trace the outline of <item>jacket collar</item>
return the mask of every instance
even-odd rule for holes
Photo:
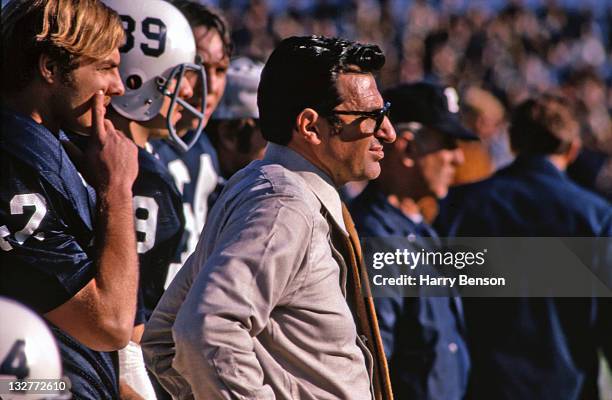
[[[265,154],[264,161],[279,164],[302,177],[309,187],[309,189],[313,192],[330,215],[336,224],[340,227],[344,234],[348,236],[342,215],[342,207],[340,197],[331,177],[293,150],[287,147],[273,143],[269,143]]]

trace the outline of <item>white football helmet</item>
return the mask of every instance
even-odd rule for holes
[[[204,126],[206,87],[205,73],[200,62],[196,62],[196,46],[192,31],[188,22],[181,12],[168,2],[161,0],[104,0],[105,3],[119,14],[123,22],[126,39],[120,50],[121,56],[119,71],[125,88],[125,95],[113,98],[111,104],[118,113],[127,118],[138,121],[149,121],[160,112],[166,95],[171,98],[167,121],[170,142],[180,151],[186,151],[195,143]],[[177,134],[175,127],[170,120],[177,103],[198,118],[198,126],[188,143],[184,142]],[[197,109],[179,97],[181,83],[187,70],[191,70],[198,74],[203,98],[201,107]],[[177,81],[174,90],[170,90],[173,79]]]
[[[212,118],[221,120],[251,118],[258,119],[259,113],[257,103],[257,92],[261,74],[264,64],[253,60],[247,57],[239,57],[232,60],[227,73],[227,83],[224,94]]]
[[[54,336],[43,320],[34,312],[17,302],[0,296],[0,398],[29,400],[40,399],[70,399],[68,378],[63,378],[60,354]],[[44,391],[39,384],[37,391],[32,384],[29,391],[22,393],[23,385],[28,380],[34,383],[44,379],[48,384]],[[14,391],[17,387],[20,391]],[[14,389],[10,393],[9,389]]]

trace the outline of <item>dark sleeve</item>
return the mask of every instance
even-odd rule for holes
[[[41,313],[50,311],[64,303],[76,294],[94,277],[96,269],[90,254],[92,241],[92,234],[78,218],[71,202],[57,192],[34,171],[1,153],[0,195],[0,295],[10,297],[28,305]]]

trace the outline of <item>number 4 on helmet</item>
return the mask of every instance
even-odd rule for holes
[[[51,331],[41,317],[20,303],[0,296],[0,378],[1,384],[0,399],[21,399],[25,400],[44,399],[70,399],[68,379],[62,375],[62,366],[59,350],[54,337]],[[37,384],[45,382],[48,386],[44,390]],[[27,386],[18,384],[29,381],[34,384]],[[9,393],[10,388],[15,391]]]

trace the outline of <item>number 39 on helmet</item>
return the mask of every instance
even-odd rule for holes
[[[161,0],[141,0],[137,1],[115,0],[104,0],[104,3],[116,11],[122,19],[125,32],[125,42],[119,50],[121,57],[119,70],[125,89],[125,95],[112,98],[112,106],[120,114],[127,118],[137,121],[149,121],[159,114],[166,96],[171,100],[166,120],[170,143],[180,151],[185,152],[196,142],[204,126],[206,87],[205,72],[200,63],[196,63],[196,46],[192,31],[188,22],[181,12],[168,2]],[[188,142],[183,141],[177,133],[171,118],[177,103],[198,119],[198,125]],[[200,107],[196,108],[178,96],[186,71],[192,71],[199,75],[197,82],[203,100]]]

